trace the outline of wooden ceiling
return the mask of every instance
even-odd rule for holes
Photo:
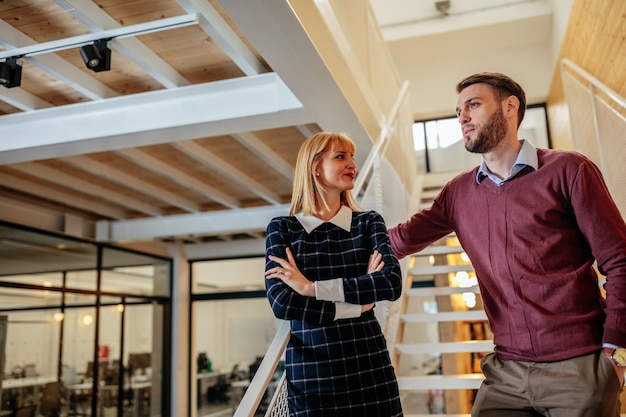
[[[229,15],[217,0],[8,0],[0,2],[0,62],[15,56],[22,61],[21,85],[13,88],[0,87],[0,219],[28,225],[38,225],[32,210],[57,220],[40,221],[41,226],[103,241],[164,240],[179,239],[201,242],[245,237],[260,238],[269,216],[283,213],[288,205],[297,150],[306,137],[321,129],[337,130],[341,118],[345,127],[361,124],[347,106],[341,103],[323,113],[309,111],[314,102],[340,94],[286,0],[271,0],[264,4],[254,25],[240,26],[254,10],[243,1],[228,1]],[[94,73],[84,65],[79,48],[96,40],[110,38],[111,70]],[[300,45],[296,62],[273,46],[286,36]],[[239,218],[263,209],[258,223],[242,227]],[[149,232],[133,233],[137,221],[150,221]],[[321,73],[320,79],[298,77],[304,71]],[[196,226],[177,228],[177,224],[195,219]],[[311,83],[319,83],[319,90],[311,90]]]
[[[259,253],[266,224],[272,216],[287,213],[296,154],[304,139],[319,130],[348,132],[357,143],[357,165],[365,161],[374,141],[348,101],[302,25],[310,16],[296,16],[288,0],[47,0],[0,0],[0,62],[19,56],[23,64],[20,86],[12,88],[0,87],[0,220],[112,243],[190,241],[198,250],[191,257],[244,255],[247,241],[254,241],[252,253]],[[86,68],[79,53],[81,46],[107,38],[112,51],[110,71],[94,72]],[[222,250],[224,242],[232,242],[233,251]]]

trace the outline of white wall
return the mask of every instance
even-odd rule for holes
[[[240,299],[221,301],[199,301],[194,303],[194,332],[192,337],[195,342],[193,361],[197,358],[198,353],[205,352],[212,363],[212,367],[216,370],[229,371],[233,365],[239,364],[245,371],[257,356],[264,356],[277,331],[279,323],[274,317],[266,298],[256,298],[254,299]]]
[[[37,374],[49,376],[56,372],[56,366],[58,355],[58,323],[51,319],[51,315],[40,311],[27,311],[16,314],[8,313],[7,340],[5,354],[5,374],[9,374],[13,371],[26,365],[35,364]]]
[[[565,34],[574,0],[551,0],[552,6],[554,11],[553,18],[553,41],[551,45],[552,59],[556,67],[557,61],[561,47],[561,44]]]
[[[567,24],[573,0],[550,0],[552,13],[534,16],[502,23],[494,23],[482,26],[454,29],[428,35],[395,37],[391,40],[391,28],[382,31],[390,35],[388,44],[401,79],[410,81],[413,112],[416,120],[453,115],[456,102],[455,84],[466,76],[476,72],[489,71],[502,72],[512,77],[524,87],[529,104],[544,102],[549,91],[561,43]]]
[[[415,54],[421,56],[421,60],[410,61],[405,59],[399,59],[398,70],[401,78],[409,80],[413,112],[416,120],[435,117],[454,115],[457,95],[455,85],[464,77],[476,72],[489,71],[506,73],[522,85],[526,92],[528,103],[544,102],[549,90],[553,66],[549,45],[541,44],[529,45],[512,48],[507,47],[497,50],[488,50],[474,47],[470,44],[458,47],[453,45],[456,41],[451,36],[449,40],[450,46],[442,45],[443,49],[433,45],[415,49]]]

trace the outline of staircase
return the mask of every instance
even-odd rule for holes
[[[391,350],[403,401],[404,412],[407,417],[418,417],[435,414],[451,416],[469,416],[474,396],[483,379],[479,366],[480,357],[485,353],[493,350],[493,342],[481,301],[472,265],[466,260],[462,248],[454,235],[449,235],[408,259],[404,274],[405,279],[403,295],[397,312],[396,343]],[[428,207],[445,183],[457,172],[438,174],[427,174],[421,180],[415,193],[415,205],[422,209]]]
[[[402,396],[405,417],[425,417],[435,414],[453,417],[468,417],[475,390],[479,387],[483,377],[478,368],[478,357],[494,347],[482,308],[478,287],[462,287],[450,279],[450,275],[467,273],[470,278],[474,270],[462,258],[462,249],[452,234],[408,259],[408,267],[404,267],[405,289],[399,302],[389,303],[382,311],[385,333],[389,341],[388,345],[397,373]],[[289,323],[284,321],[233,417],[253,417],[286,346],[289,333]],[[609,123],[607,128],[595,114],[596,105],[578,110],[576,115],[592,115],[595,119],[589,122],[581,116],[571,120],[577,123],[571,131],[585,133],[580,137],[589,138],[584,125],[594,126],[598,131],[592,140],[586,140],[585,144],[601,144],[600,150],[592,152],[581,148],[582,144],[574,140],[574,148],[584,153],[600,156],[602,150],[607,153],[600,161],[622,156],[624,134],[599,135],[610,128],[623,132],[626,118],[615,116],[621,120]],[[416,210],[428,207],[443,185],[457,172],[438,174],[431,174],[418,178],[411,206]],[[620,191],[624,176],[624,164],[603,165],[599,164],[609,180],[608,184],[622,213],[626,213],[626,198]],[[562,63],[562,71],[566,73],[566,67],[571,67],[591,84],[590,92],[599,89],[618,103],[619,113],[624,114],[625,100],[567,60]],[[286,416],[284,386],[281,382],[266,416]],[[462,294],[476,295],[476,306],[471,308],[461,305]],[[585,105],[581,100],[576,103],[569,103],[570,107]],[[565,81],[566,91],[574,83]]]

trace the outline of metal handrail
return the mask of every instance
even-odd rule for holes
[[[626,100],[603,83],[570,60],[566,58],[562,58],[561,63],[562,65],[571,69],[575,72],[583,77],[591,84],[596,88],[597,88],[613,100],[624,108],[626,108]]]
[[[590,93],[590,98],[591,114],[595,136],[595,140],[598,152],[596,162],[603,173],[607,183],[611,189],[613,171],[610,166],[608,160],[610,153],[606,148],[611,146],[601,132],[597,99],[599,99],[603,106],[610,110],[615,117],[619,118],[622,122],[626,122],[626,117],[624,112],[626,109],[626,100],[621,96],[596,78],[566,58],[561,59],[561,70],[562,74],[576,75],[589,84],[583,87]],[[605,98],[611,99],[612,103],[608,102]],[[621,210],[626,210],[626,207],[620,207]],[[598,95],[599,91],[603,96]],[[576,141],[573,146],[577,146]],[[565,84],[563,89],[566,90]]]
[[[253,378],[245,392],[242,399],[233,416],[234,417],[253,417],[258,407],[278,365],[289,340],[290,326],[289,321],[283,321],[258,368]]]
[[[402,102],[408,92],[409,82],[405,80],[388,116],[387,122],[383,124],[377,140],[359,171],[355,186],[352,191],[353,196],[358,196],[365,183],[366,178],[368,178],[370,171],[374,168],[374,163],[384,149],[384,145],[388,142],[389,135],[391,132],[391,127],[396,118]]]

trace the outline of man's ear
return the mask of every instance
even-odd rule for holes
[[[515,96],[514,95],[510,95],[506,100],[506,113],[505,113],[508,118],[517,116],[517,114],[519,107],[520,103],[519,99]]]

